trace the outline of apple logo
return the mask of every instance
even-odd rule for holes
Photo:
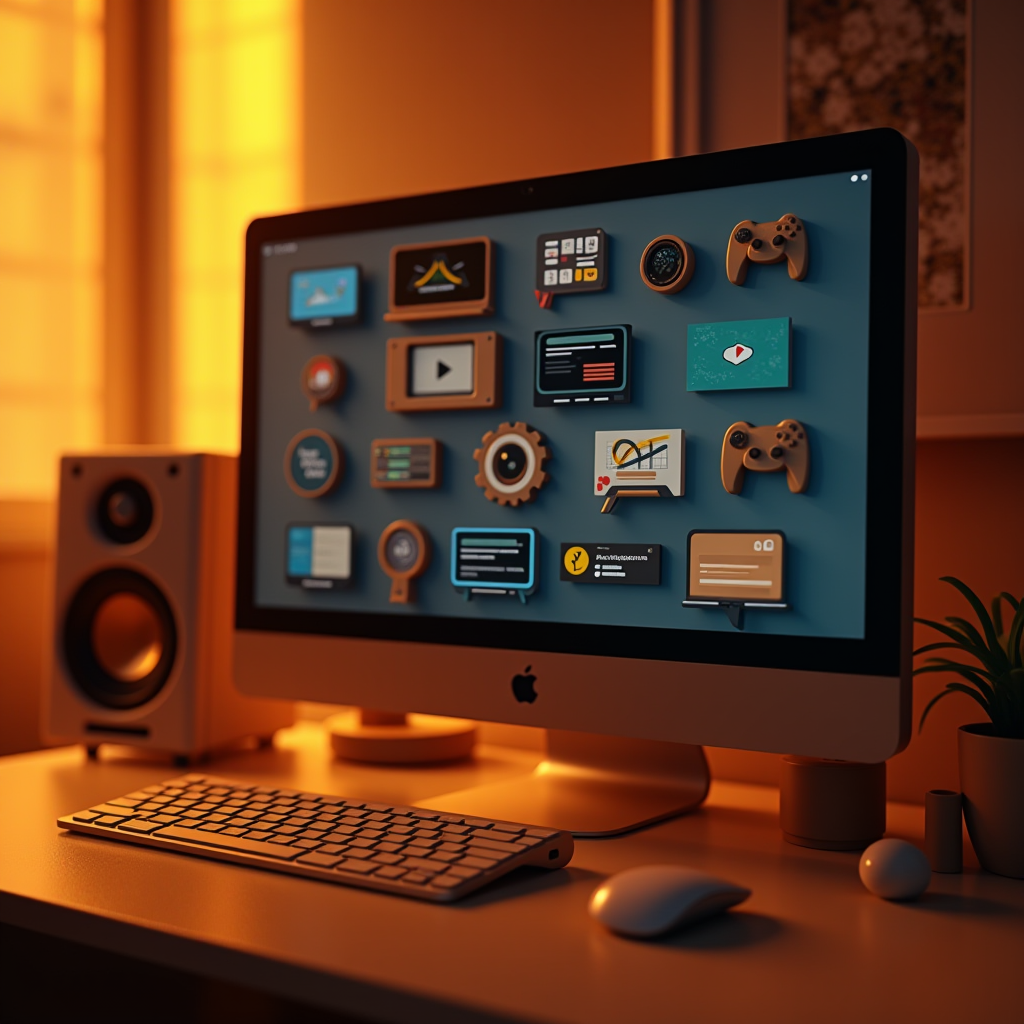
[[[517,701],[532,703],[536,700],[538,695],[534,685],[537,676],[531,673],[531,666],[527,665],[525,673],[515,675],[512,680],[512,687],[513,693]]]

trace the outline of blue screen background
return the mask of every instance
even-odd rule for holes
[[[858,638],[864,633],[868,353],[870,180],[851,182],[851,172],[535,212],[310,239],[264,249],[262,272],[255,601],[261,607],[463,617],[469,642],[477,618],[654,627],[680,630],[733,630],[721,609],[685,609],[687,533],[692,529],[782,531],[788,539],[787,612],[747,611],[747,632]],[[496,330],[504,339],[504,402],[499,410],[389,414],[384,407],[385,344],[389,337]],[[496,315],[398,324],[386,324],[388,260],[392,245],[455,239],[486,234],[496,245]],[[632,403],[619,407],[534,408],[534,333],[539,330],[594,327],[622,323],[633,325]],[[791,389],[687,392],[687,325],[780,317],[793,319]],[[601,515],[592,480],[594,430],[678,426],[686,435],[685,497],[623,501],[612,515]],[[458,527],[535,527],[539,546],[537,589],[526,604],[502,597],[465,601],[449,582],[451,530]],[[809,431],[811,471],[807,493],[790,494],[784,473],[747,473],[742,495],[729,495],[721,484],[719,464],[723,433],[734,420],[773,425],[786,417],[800,420]],[[532,504],[508,509],[489,502],[476,484],[474,452],[487,430],[518,419],[541,431],[553,453],[549,481]],[[534,296],[537,235],[569,233],[597,225],[609,236],[607,291],[556,296],[553,309],[540,309]],[[661,543],[663,583],[656,587],[587,587],[558,580],[560,542]],[[786,213],[802,217],[809,239],[810,270],[802,282],[790,280],[785,263],[751,267],[742,288],[726,278],[725,257],[730,232],[741,219],[763,221]],[[286,582],[287,525],[338,521],[354,526],[353,580],[347,589],[309,592]],[[363,269],[361,324],[315,331],[289,324],[290,279],[294,270],[359,263]],[[434,491],[374,490],[370,485],[370,441],[387,437],[437,437],[444,445],[443,485]],[[287,486],[281,463],[290,438],[310,426],[328,431],[345,451],[346,471],[338,490],[320,499],[302,499]],[[376,545],[383,528],[399,517],[416,521],[433,537],[433,561],[418,583],[416,605],[389,604],[390,581],[377,564]],[[666,232],[685,238],[697,257],[694,277],[682,292],[667,297],[644,286],[639,273],[639,257],[650,240]],[[304,363],[318,352],[345,363],[349,383],[343,398],[312,413],[299,381]]]

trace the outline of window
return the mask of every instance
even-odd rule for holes
[[[103,236],[103,0],[0,0],[0,214],[0,499],[51,499],[56,492],[58,455],[62,450],[90,448],[103,440],[102,240]]]
[[[172,255],[171,260],[171,428],[174,444],[201,450],[237,451],[239,441],[244,230],[249,220],[262,213],[276,213],[297,207],[301,197],[300,55],[301,15],[299,0],[176,0],[170,6],[171,212]]]

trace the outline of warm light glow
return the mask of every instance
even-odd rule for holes
[[[176,0],[171,5],[171,175],[172,439],[177,445],[204,450],[237,451],[239,438],[241,359],[243,247],[246,224],[258,214],[282,212],[299,205],[301,188],[300,81],[301,8],[298,0]]]
[[[4,0],[0,5],[0,366],[0,499],[47,499],[56,493],[59,452],[92,447],[102,441],[103,417],[102,262],[103,232],[103,0]]]

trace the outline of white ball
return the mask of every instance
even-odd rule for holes
[[[930,865],[924,853],[911,843],[900,839],[886,838],[875,842],[866,848],[860,859],[859,872],[861,880],[865,887],[875,895],[888,900],[905,900],[916,899],[927,889],[931,876]]]

